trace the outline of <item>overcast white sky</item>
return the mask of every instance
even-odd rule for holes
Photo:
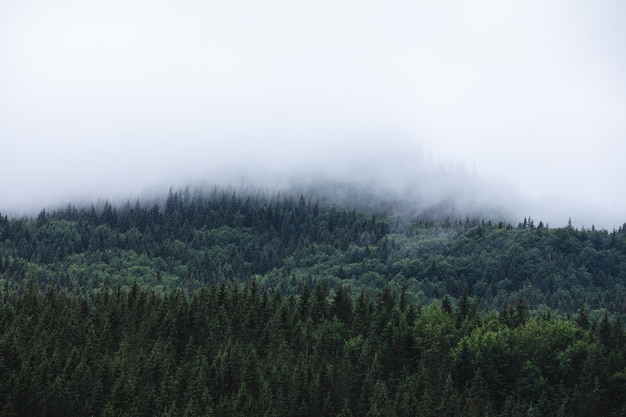
[[[210,179],[215,169],[242,165],[252,172],[281,172],[307,166],[338,173],[365,154],[406,155],[405,149],[418,149],[415,163],[423,163],[423,154],[452,165],[459,161],[480,177],[511,184],[528,199],[524,211],[557,225],[571,216],[581,224],[612,228],[626,221],[625,165],[626,145],[626,4],[623,0],[515,1],[491,0],[289,1],[109,0],[0,1],[0,212],[28,210],[68,198],[98,198],[121,192],[136,193],[158,182]]]

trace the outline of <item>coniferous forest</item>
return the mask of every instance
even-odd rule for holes
[[[516,224],[479,218],[437,216],[405,217],[312,201],[306,197],[215,189],[209,192],[171,191],[162,201],[75,207],[40,212],[36,217],[11,218],[0,215],[0,416],[104,415],[117,416],[204,415],[231,416],[626,416],[626,225],[612,231],[566,227],[555,228],[527,217]]]

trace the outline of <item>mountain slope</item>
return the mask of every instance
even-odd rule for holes
[[[0,223],[0,279],[9,284],[17,284],[26,279],[34,279],[43,287],[51,285],[90,291],[103,285],[146,285],[167,288],[178,286],[193,291],[205,284],[226,281],[249,282],[252,278],[265,287],[295,293],[304,282],[327,281],[332,288],[341,285],[374,290],[389,286],[396,289],[405,288],[410,297],[424,303],[447,296],[458,298],[466,287],[484,310],[499,309],[505,301],[512,302],[522,296],[531,308],[542,306],[559,311],[574,313],[584,304],[593,310],[605,309],[622,316],[626,309],[626,231],[579,230],[569,227],[552,229],[528,218],[516,226],[488,220],[429,217],[407,218],[386,216],[384,208],[375,212],[312,202],[303,196],[280,195],[268,196],[259,192],[237,193],[231,190],[214,189],[208,193],[172,192],[159,204],[128,203],[118,207],[105,203],[100,207],[68,208],[51,212],[42,211],[36,219],[9,219],[5,216]]]

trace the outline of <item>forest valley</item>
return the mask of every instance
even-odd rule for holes
[[[554,228],[526,217],[520,224],[476,218],[409,218],[318,202],[299,196],[215,189],[206,192],[172,191],[161,201],[42,210],[37,217],[10,218],[0,215],[0,415],[5,416],[182,416],[511,416],[626,416],[626,225],[612,231],[566,227]]]

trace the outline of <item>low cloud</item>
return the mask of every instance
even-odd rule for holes
[[[626,221],[626,201],[621,192],[626,150],[626,65],[620,41],[626,34],[620,18],[626,11],[625,6],[606,0],[589,5],[581,1],[507,3],[446,1],[439,3],[376,2],[310,3],[236,1],[227,3],[186,0],[179,2],[117,1],[78,4],[63,0],[52,3],[36,0],[32,3],[6,2],[0,5],[0,102],[0,211],[18,214],[65,202],[132,196],[181,184],[258,182],[279,188],[294,178],[305,183],[313,178],[362,184],[436,206],[441,201],[483,213],[504,212],[514,220],[528,216],[562,226],[570,216],[575,225],[614,228]]]

